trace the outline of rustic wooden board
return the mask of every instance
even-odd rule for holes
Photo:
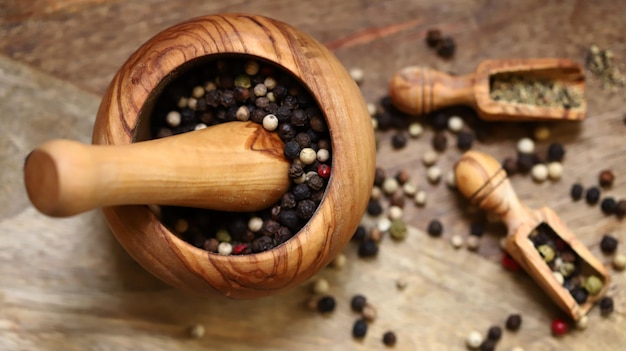
[[[301,305],[310,294],[306,285],[273,297],[248,302],[195,296],[169,288],[145,272],[116,243],[98,211],[63,220],[45,218],[28,205],[21,183],[21,164],[28,151],[47,138],[68,137],[88,142],[99,97],[117,68],[134,49],[154,33],[181,20],[204,13],[242,11],[266,14],[300,27],[331,47],[347,67],[362,67],[367,73],[362,93],[369,102],[385,94],[385,83],[395,70],[414,63],[463,74],[472,71],[483,58],[562,56],[583,62],[585,48],[592,44],[613,49],[617,58],[626,58],[625,22],[618,3],[607,1],[515,2],[363,1],[184,2],[49,1],[32,10],[20,2],[1,14],[0,59],[0,234],[0,350],[199,350],[209,349],[264,350],[289,349],[318,350],[384,350],[379,337],[390,328],[400,337],[396,349],[463,349],[463,337],[471,330],[485,331],[492,324],[502,324],[508,313],[523,312],[524,324],[518,333],[504,333],[499,350],[521,345],[527,350],[619,350],[625,341],[626,277],[616,272],[610,293],[616,300],[616,314],[602,319],[597,309],[591,311],[589,329],[553,339],[549,331],[550,319],[561,314],[528,277],[507,272],[500,267],[498,242],[505,230],[500,225],[490,225],[478,253],[452,249],[446,240],[455,232],[466,236],[472,215],[464,200],[444,185],[427,185],[420,157],[430,146],[431,129],[400,151],[390,149],[390,133],[382,133],[378,163],[392,173],[406,166],[429,195],[427,207],[419,209],[409,204],[405,216],[413,227],[404,243],[384,242],[377,260],[356,260],[353,245],[344,249],[350,260],[344,270],[326,269],[319,274],[327,278],[339,303],[336,313],[326,317],[307,311]],[[594,185],[599,169],[612,168],[617,175],[616,184],[606,194],[626,199],[626,147],[623,142],[625,90],[614,92],[602,90],[598,81],[589,75],[588,88],[589,118],[581,123],[551,123],[552,139],[566,144],[565,176],[560,182],[536,184],[527,176],[514,176],[512,182],[522,200],[532,207],[550,205],[604,263],[611,259],[599,253],[598,242],[603,233],[611,233],[626,242],[625,222],[601,214],[599,208],[569,201],[567,193],[573,181]],[[355,293],[365,293],[380,312],[363,343],[351,340],[350,329],[357,316],[349,310],[349,298]],[[501,157],[513,155],[516,139],[529,134],[529,127],[499,123],[488,141],[475,147]],[[454,60],[441,61],[423,45],[424,32],[435,25],[456,38],[459,48]],[[443,239],[432,239],[423,232],[429,219],[439,217],[446,227]],[[196,322],[207,326],[207,335],[201,340],[188,339],[185,329]],[[460,153],[451,146],[438,162],[444,171],[450,170]],[[408,281],[407,289],[399,292],[394,285],[399,277]],[[547,141],[537,147],[546,150]]]

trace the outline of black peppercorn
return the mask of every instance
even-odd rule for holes
[[[522,319],[520,314],[513,314],[509,315],[505,323],[505,326],[507,330],[513,331],[517,331],[521,327]]]
[[[281,207],[286,209],[290,209],[295,207],[297,203],[293,194],[289,192],[286,192],[281,199],[281,203],[280,205]]]
[[[281,211],[279,219],[280,223],[288,228],[293,231],[295,231],[298,229],[299,219],[295,210],[286,210],[285,211]]]
[[[406,135],[402,132],[397,132],[397,133],[393,135],[391,140],[393,148],[396,149],[400,149],[405,147],[407,143],[408,140]]]
[[[600,244],[600,247],[603,253],[607,254],[611,254],[615,252],[618,246],[618,239],[608,234],[607,234],[602,237]]]
[[[366,297],[360,294],[359,294],[352,296],[351,303],[351,307],[353,311],[361,313],[363,309],[367,303],[367,301]]]
[[[580,200],[582,197],[584,190],[583,186],[581,184],[575,183],[577,184],[573,184],[570,190],[570,195],[573,200],[576,201]]]
[[[508,157],[502,162],[502,166],[508,176],[510,176],[516,173],[517,173],[518,169],[517,162],[514,158],[510,157]]]
[[[500,340],[500,339],[502,335],[502,331],[501,327],[497,326],[493,326],[488,329],[487,338],[489,340],[496,341]]]
[[[431,122],[432,126],[435,131],[442,131],[446,129],[448,125],[448,121],[449,117],[448,115],[444,113],[438,112],[431,118]]]
[[[374,241],[367,239],[362,241],[359,245],[358,252],[359,257],[365,258],[368,257],[372,257],[378,254],[378,246]]]
[[[615,177],[612,171],[610,170],[602,170],[599,175],[599,185],[604,188],[612,187]]]
[[[278,230],[280,227],[280,223],[279,223],[275,220],[267,220],[265,221],[264,221],[262,230],[264,235],[271,236],[275,234]]]
[[[619,200],[617,203],[615,210],[615,214],[620,218],[625,216],[626,214],[626,200]]]
[[[336,302],[333,296],[324,296],[319,299],[317,305],[317,310],[321,313],[326,313],[333,312],[336,306]]]
[[[582,304],[586,302],[588,297],[588,293],[586,289],[583,287],[574,287],[570,292],[570,293],[574,299],[578,304]]]
[[[526,173],[530,171],[535,163],[535,160],[533,155],[531,154],[527,154],[521,153],[518,155],[517,162],[517,170],[523,173]]]
[[[324,118],[320,116],[313,116],[309,121],[312,130],[316,132],[324,132],[328,130]]]
[[[429,29],[426,34],[426,43],[428,47],[433,48],[437,47],[440,42],[442,38],[442,34],[440,30],[438,29]]]
[[[549,145],[547,152],[547,158],[549,162],[561,162],[565,154],[565,150],[562,144],[558,143],[553,143]]]
[[[366,321],[363,319],[359,319],[355,321],[355,322],[352,329],[352,334],[354,338],[362,338],[366,335],[368,327]]]
[[[385,346],[391,347],[395,345],[397,341],[397,339],[396,334],[392,331],[388,331],[383,334],[383,336],[382,341]]]
[[[488,340],[483,341],[479,347],[479,350],[482,351],[493,351],[495,350],[496,342],[492,340],[486,339]]]
[[[293,160],[297,158],[299,156],[301,149],[300,145],[294,140],[292,140],[285,143],[284,149],[284,153],[285,157],[289,160]]]
[[[611,314],[613,312],[614,308],[614,303],[612,298],[607,296],[602,298],[599,303],[600,307],[601,315],[603,316],[607,316]]]
[[[454,40],[450,37],[444,37],[437,46],[436,50],[438,55],[443,58],[451,58],[455,53],[456,49],[456,45]]]
[[[599,200],[601,193],[599,188],[594,186],[588,189],[585,195],[586,202],[590,205],[595,205]]]
[[[311,218],[316,209],[317,206],[315,202],[311,200],[307,199],[306,199],[299,202],[298,203],[296,211],[298,217],[302,219],[307,219]]]
[[[427,230],[428,234],[434,237],[436,237],[441,236],[441,235],[443,231],[443,227],[442,223],[438,220],[434,219],[429,222]]]
[[[446,135],[442,132],[438,132],[434,134],[432,141],[432,145],[435,150],[440,152],[444,151],[447,147],[447,139]]]
[[[265,251],[275,247],[275,244],[273,238],[269,236],[261,236],[253,241],[251,249],[252,249],[252,252],[257,253]]]
[[[290,178],[297,178],[301,177],[304,172],[302,165],[299,163],[295,162],[291,164],[289,169],[288,174]]]
[[[463,151],[469,150],[472,146],[474,137],[473,136],[470,132],[462,131],[458,133],[457,138],[457,148]]]
[[[290,238],[291,238],[293,234],[291,230],[287,227],[281,226],[278,230],[274,236],[275,237],[276,245],[282,244]]]
[[[601,202],[601,208],[602,212],[608,215],[615,213],[617,206],[617,201],[612,197],[605,197]]]
[[[382,206],[379,201],[374,200],[370,200],[368,203],[367,208],[367,213],[372,216],[377,216],[381,214],[382,214],[383,210]]]
[[[383,183],[386,178],[386,173],[383,168],[377,167],[375,171],[375,175],[374,182],[375,185],[381,187]]]
[[[294,195],[294,197],[296,201],[300,201],[309,198],[311,194],[310,188],[305,184],[299,184],[294,187],[292,191]]]
[[[283,142],[287,142],[294,138],[296,134],[296,130],[295,129],[291,124],[287,123],[280,123],[278,127],[278,132],[277,130],[278,135]]]
[[[364,240],[367,234],[367,231],[365,227],[361,225],[359,225],[355,231],[355,232],[350,240],[357,241],[361,242],[360,241]]]
[[[323,188],[325,184],[323,178],[317,174],[313,174],[307,179],[306,183],[309,188],[314,191],[317,191]]]
[[[482,223],[476,222],[472,222],[470,226],[470,235],[477,236],[479,237],[483,235],[484,231],[484,225],[483,227]]]

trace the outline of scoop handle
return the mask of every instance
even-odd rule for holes
[[[475,76],[472,74],[461,76],[452,76],[443,72],[426,67],[412,66],[400,70],[394,74],[389,84],[389,92],[391,100],[395,107],[404,112],[409,114],[418,115],[426,114],[432,111],[442,108],[455,105],[467,105],[475,107],[476,103],[474,93],[474,84]]]
[[[191,132],[165,138],[124,145],[88,145],[68,140],[55,140],[47,142],[36,148],[27,158],[24,168],[24,180],[29,199],[38,210],[50,216],[63,217],[74,215],[94,208],[118,205],[149,204],[187,206],[229,211],[253,211],[268,207],[278,200],[288,189],[290,182],[288,176],[289,163],[283,156],[283,143],[277,135],[252,122],[230,122]]]

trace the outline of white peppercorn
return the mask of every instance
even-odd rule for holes
[[[456,186],[456,182],[454,170],[451,170],[446,173],[446,175],[445,180],[447,185],[451,188],[455,188]]]
[[[441,169],[438,166],[434,165],[436,166],[432,166],[427,169],[427,179],[432,183],[438,183],[441,178],[442,173]]]
[[[391,220],[401,219],[403,215],[403,209],[398,206],[390,206],[388,210],[388,215]]]
[[[213,81],[208,81],[204,86],[205,91],[208,92],[212,91],[218,88],[215,82]]]
[[[554,274],[553,275],[558,283],[560,284],[558,285],[563,285],[564,281],[564,279],[563,274],[557,271],[556,271],[552,273]]]
[[[412,182],[410,180],[403,185],[403,190],[404,194],[410,197],[414,197],[418,190],[418,186]]]
[[[540,183],[545,181],[547,179],[548,175],[548,167],[544,164],[539,163],[533,166],[531,170],[531,173],[533,180]]]
[[[259,83],[258,85],[257,83],[253,89],[254,95],[257,97],[262,97],[266,95],[267,93],[267,88],[264,83]]]
[[[303,148],[300,152],[299,158],[303,165],[309,165],[315,162],[317,158],[317,154],[315,150],[311,148]]]
[[[294,178],[291,180],[296,184],[301,184],[305,182],[306,182],[306,175],[304,172],[300,177]]]
[[[367,103],[366,105],[368,112],[372,117],[376,115],[377,109],[376,105],[372,103]]]
[[[223,255],[230,255],[232,252],[232,248],[233,250],[231,243],[227,242],[221,242],[218,246],[218,254]]]
[[[306,173],[306,176],[305,181],[309,181],[312,177],[317,176],[318,176],[318,173],[315,171],[310,171]]]
[[[455,133],[461,131],[464,125],[463,119],[461,117],[457,116],[450,116],[448,120],[448,129],[453,132]]]
[[[617,270],[621,271],[625,269],[626,267],[626,255],[621,253],[619,253],[615,255],[612,262],[613,267]]]
[[[362,314],[363,318],[364,318],[369,321],[372,321],[376,319],[377,315],[377,311],[375,307],[369,303],[365,303],[367,304],[363,307]]]
[[[462,247],[464,241],[462,236],[457,234],[455,234],[450,238],[450,242],[452,246],[454,249],[458,249]]]
[[[320,295],[322,295],[328,293],[330,287],[328,281],[323,278],[319,278],[314,281],[312,288],[313,293]]]
[[[376,186],[373,186],[371,192],[370,198],[373,200],[378,200],[380,199],[382,195],[382,191],[380,187]]]
[[[278,119],[275,115],[271,114],[267,114],[263,119],[262,123],[264,128],[268,131],[275,131],[278,126]]]
[[[350,69],[349,73],[351,77],[357,84],[361,84],[363,82],[364,76],[364,72],[362,69],[358,68],[353,68],[351,69]]]
[[[480,244],[481,236],[471,235],[467,238],[466,246],[469,250],[474,251],[475,251],[479,248]]]
[[[390,219],[386,217],[381,217],[377,222],[377,228],[382,232],[388,232],[391,227],[391,221]]]
[[[329,150],[325,149],[322,148],[317,151],[317,159],[318,161],[323,163],[327,161],[329,161],[328,160],[330,156]]]
[[[188,102],[188,98],[186,97],[180,97],[180,98],[177,103],[177,106],[182,109],[183,108],[187,107]]]
[[[277,82],[273,77],[269,76],[264,81],[264,85],[265,85],[267,89],[271,90],[275,88],[277,84]]]
[[[248,107],[244,105],[243,105],[239,107],[236,112],[236,119],[243,122],[248,121],[250,116],[250,112]]]
[[[427,150],[422,156],[422,161],[425,166],[430,166],[434,165],[437,161],[439,156],[437,152],[433,150]]]
[[[244,71],[247,75],[252,76],[256,75],[259,71],[260,67],[257,61],[252,60],[248,60],[244,65]]]
[[[423,206],[426,204],[427,196],[426,192],[422,190],[418,190],[415,196],[415,204],[419,206]]]
[[[170,111],[166,116],[166,123],[171,127],[178,127],[180,124],[182,119],[181,114],[177,111]]]
[[[346,255],[342,253],[339,253],[336,258],[333,261],[332,260],[330,265],[334,268],[340,269],[344,267],[346,263],[347,259]]]
[[[198,123],[194,128],[195,131],[200,130],[207,128],[207,125],[203,123]]]
[[[541,126],[537,126],[534,130],[534,139],[538,141],[544,141],[548,139],[550,135],[550,130],[547,126],[543,125],[539,125]]]
[[[578,320],[576,323],[576,328],[580,330],[583,330],[587,328],[589,321],[588,317],[589,316],[585,315],[578,319]]]
[[[408,133],[411,137],[415,138],[419,137],[422,133],[423,132],[423,128],[421,124],[417,122],[413,122],[415,123],[411,123],[408,128]]]
[[[466,344],[468,348],[473,349],[478,349],[482,343],[483,342],[483,338],[481,333],[477,331],[472,331],[467,335],[466,340]]]
[[[392,195],[393,194],[398,190],[399,186],[399,184],[397,180],[393,177],[387,177],[384,181],[382,187],[383,192],[388,195]]]
[[[275,102],[276,100],[275,94],[272,92],[268,92],[266,95],[267,98],[269,102]]]
[[[249,219],[248,224],[248,228],[250,231],[255,233],[260,231],[262,228],[264,223],[262,218],[257,216],[254,216]]]
[[[523,138],[518,141],[517,145],[517,149],[520,153],[525,154],[531,154],[534,152],[535,148],[535,144],[533,140],[529,138]]]
[[[193,110],[196,110],[197,108],[197,104],[198,100],[194,98],[189,98],[187,102],[187,107]]]
[[[199,339],[205,336],[206,331],[204,326],[200,324],[196,324],[189,328],[189,336],[195,339]]]
[[[192,94],[191,94],[193,98],[198,99],[202,97],[205,93],[205,91],[204,87],[200,86],[195,86],[192,91]]]
[[[548,177],[552,180],[557,180],[561,178],[563,173],[563,167],[561,163],[559,162],[550,162],[548,165]]]

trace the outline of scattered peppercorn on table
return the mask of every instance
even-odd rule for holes
[[[560,350],[619,350],[626,341],[626,272],[622,272],[626,250],[626,219],[619,219],[620,200],[626,199],[625,87],[610,88],[612,78],[601,75],[603,61],[593,61],[586,73],[587,118],[583,121],[536,124],[481,122],[467,108],[454,108],[432,116],[403,119],[390,112],[385,96],[389,79],[398,70],[414,64],[461,75],[473,71],[481,60],[517,57],[565,57],[585,65],[588,48],[611,49],[617,63],[626,61],[626,43],[619,40],[626,29],[617,1],[546,3],[541,1],[483,3],[427,1],[331,1],[322,7],[313,1],[190,3],[181,4],[155,0],[134,4],[110,0],[44,1],[35,6],[26,1],[14,4],[1,15],[0,68],[0,163],[3,167],[0,204],[0,350],[191,350],[222,349],[245,350],[464,350],[469,339],[497,339],[495,350]],[[350,243],[340,258],[310,282],[278,296],[244,301],[201,297],[169,288],[141,268],[115,241],[98,210],[64,220],[47,218],[30,207],[23,189],[21,168],[28,151],[45,140],[63,137],[89,142],[99,100],[114,72],[138,46],[161,29],[198,15],[221,12],[257,13],[285,21],[326,44],[359,81],[365,100],[377,108],[379,147],[376,161],[389,180],[372,193],[382,201],[368,205],[368,211],[380,211],[390,222],[367,218],[366,244]],[[500,242],[507,229],[467,203],[454,188],[449,172],[465,149],[484,151],[503,161],[518,196],[530,207],[550,206],[610,272],[612,281],[607,294],[614,300],[591,309],[584,329],[577,329],[526,274],[513,271],[516,262],[502,256]],[[433,49],[425,42],[428,30],[435,28],[446,42],[443,48]],[[561,158],[563,162],[545,162],[535,169],[534,153],[548,161]],[[394,189],[409,196],[385,196]],[[355,294],[359,296],[359,313],[353,305]]]

